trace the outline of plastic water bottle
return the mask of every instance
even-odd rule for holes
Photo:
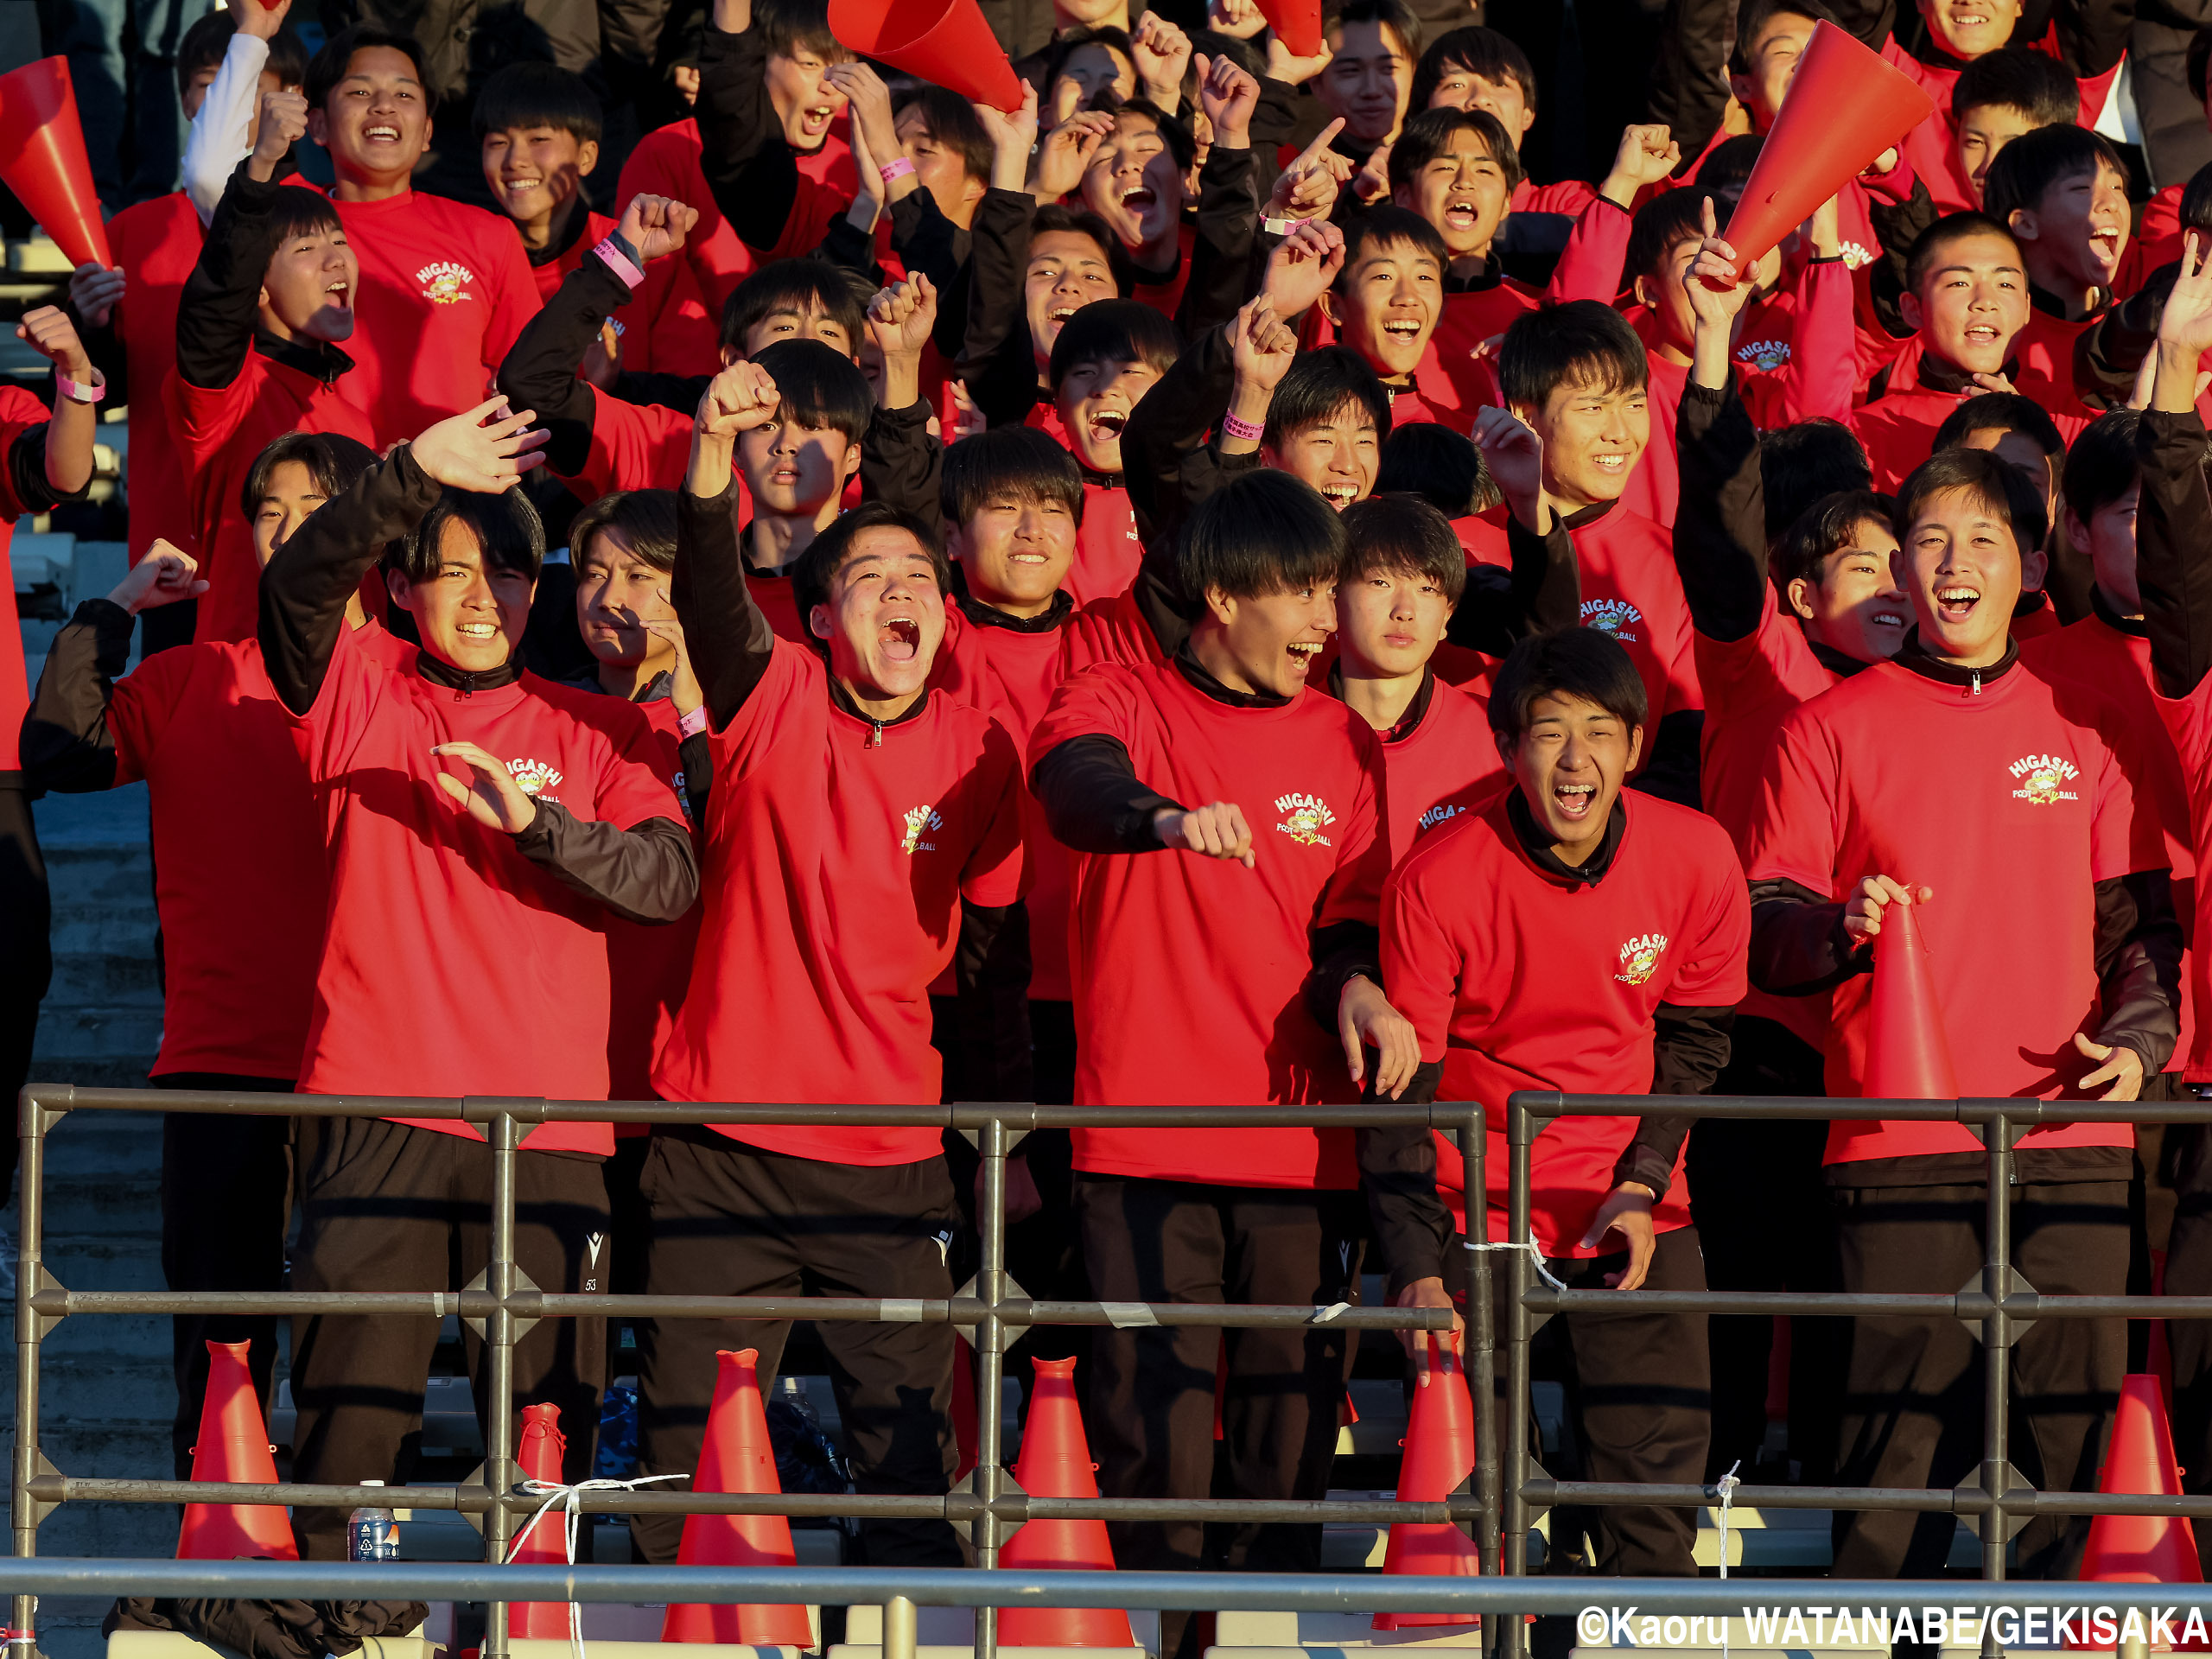
[[[391,1509],[381,1507],[363,1507],[352,1511],[348,1525],[348,1559],[353,1561],[391,1561],[398,1560],[398,1526]],[[364,1486],[384,1486],[382,1480],[365,1479],[359,1483]]]

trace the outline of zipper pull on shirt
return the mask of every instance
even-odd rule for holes
[[[871,721],[872,728],[871,735],[863,747],[869,748],[879,748],[882,747],[884,739],[884,727],[881,721]]]
[[[1982,687],[1980,671],[1977,668],[1971,672],[1970,688],[1966,695],[1970,697],[1977,697],[1981,695]]]

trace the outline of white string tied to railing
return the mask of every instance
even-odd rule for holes
[[[1548,1269],[1546,1259],[1532,1230],[1527,1240],[1517,1243],[1510,1241],[1488,1242],[1464,1241],[1464,1248],[1471,1251],[1498,1252],[1526,1252],[1531,1259],[1540,1277],[1554,1290],[1565,1291],[1570,1288]]]
[[[575,1566],[578,1532],[582,1516],[582,1496],[591,1491],[634,1491],[646,1484],[690,1478],[682,1474],[664,1474],[626,1479],[591,1478],[570,1485],[525,1478],[519,1488],[527,1496],[543,1496],[544,1500],[512,1541],[506,1560],[510,1564],[538,1523],[558,1504],[563,1507],[564,1553],[568,1565]],[[581,1605],[572,1602],[568,1605],[572,1650],[575,1659],[584,1659],[584,1644],[581,1624]]]

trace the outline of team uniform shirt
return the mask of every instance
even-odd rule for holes
[[[435,744],[470,741],[501,760],[525,793],[561,804],[575,818],[634,828],[653,818],[683,819],[647,718],[626,702],[524,675],[508,685],[467,694],[440,685],[342,633],[314,708],[289,720],[321,804],[332,886],[327,923],[299,1085],[304,1093],[606,1098],[608,1084],[608,912],[522,856],[507,836],[476,823],[435,781],[461,768],[429,752]],[[558,1123],[533,1129],[524,1144],[532,1150],[612,1151],[606,1123]],[[397,1119],[421,1128],[477,1138],[476,1128],[452,1121]]]
[[[1243,806],[1255,837],[1255,868],[1173,850],[1103,855],[1071,850],[1071,952],[1077,1046],[1075,1101],[1083,1106],[1351,1103],[1358,1097],[1336,1036],[1310,1018],[1303,1000],[1313,930],[1344,921],[1374,923],[1389,855],[1379,822],[1383,764],[1375,734],[1342,703],[1309,690],[1275,708],[1233,708],[1211,701],[1172,663],[1136,668],[1100,664],[1063,684],[1029,741],[1029,766],[1071,738],[1102,734],[1121,741],[1144,785],[1185,805],[1230,800]],[[1075,1129],[1074,1168],[1090,1173],[1249,1186],[1344,1189],[1358,1180],[1351,1132],[1286,1128]]]
[[[400,441],[490,397],[499,365],[540,303],[537,283],[512,225],[493,213],[434,195],[409,191],[374,202],[332,201],[360,267],[355,332],[349,344],[358,365],[344,379],[345,395],[368,416],[382,443]]]
[[[1751,912],[1741,868],[1724,831],[1703,814],[1628,790],[1618,798],[1628,821],[1611,866],[1597,883],[1567,882],[1536,865],[1511,823],[1512,789],[1421,840],[1390,879],[1382,908],[1382,962],[1391,1001],[1418,1029],[1422,1061],[1443,1065],[1436,1098],[1482,1103],[1487,1112],[1487,1238],[1503,1240],[1510,1170],[1504,1107],[1515,1090],[1635,1095],[1648,1093],[1655,1073],[1656,1008],[1730,1007],[1745,990]],[[1533,1144],[1531,1221],[1547,1257],[1594,1257],[1618,1247],[1580,1243],[1642,1119],[1580,1116],[1554,1119]],[[1655,1231],[1675,1230],[1692,1222],[1677,1158],[1675,1178],[1651,1212]],[[1446,1185],[1460,1166],[1457,1149],[1439,1135],[1438,1190],[1466,1233],[1466,1196]]]
[[[879,726],[833,703],[825,665],[815,652],[779,639],[764,677],[726,728],[713,736],[714,779],[703,834],[706,863],[747,877],[707,883],[700,940],[683,1007],[654,1072],[657,1092],[670,1100],[925,1104],[941,1098],[942,1062],[932,1046],[929,985],[954,959],[963,899],[982,906],[1005,906],[1020,896],[1022,876],[1020,754],[1003,728],[980,710],[928,694],[917,715]],[[939,1154],[939,1132],[913,1128],[718,1125],[719,1133],[749,1145],[817,1160],[869,1166],[909,1165]]]
[[[188,474],[183,454],[168,429],[161,390],[176,356],[176,317],[183,288],[200,255],[205,230],[188,194],[181,190],[127,208],[107,223],[106,232],[116,263],[127,273],[126,293],[113,312],[112,327],[124,353],[129,385],[138,392],[128,426],[133,429],[125,460],[129,557],[134,565],[157,538],[194,551],[194,527],[188,503]]]
[[[1862,879],[1878,874],[1935,889],[1936,899],[1916,916],[1962,1095],[2078,1098],[2073,1082],[2093,1066],[2074,1049],[2073,1034],[2095,1031],[2099,1005],[2094,884],[2164,863],[2156,811],[2138,809],[2130,779],[2142,766],[2120,708],[2100,692],[2014,667],[1973,691],[1884,662],[1800,707],[1785,722],[1750,826],[1745,866],[1754,883],[1785,879],[1826,900],[1841,901]],[[1980,1151],[1974,1134],[1957,1123],[1837,1121],[1825,1154],[1829,1165],[1925,1154]],[[1833,1097],[1862,1095],[1872,976],[1857,973],[1833,990],[1825,1085]],[[2132,1145],[2128,1125],[2091,1124],[2037,1130],[2023,1138],[2024,1147]]]
[[[1471,428],[1472,411],[1462,408],[1460,390],[1444,367],[1433,339],[1425,349],[1407,385],[1386,384],[1393,429],[1419,423],[1438,423],[1464,434]]]
[[[604,916],[612,995],[607,1050],[610,1099],[632,1102],[652,1099],[652,1067],[672,1027],[689,980],[702,913],[696,904],[683,918],[667,925],[637,923],[610,914]],[[649,750],[658,778],[665,781],[677,804],[687,808],[676,708],[671,697],[659,696],[632,705],[645,716],[652,732]],[[648,1125],[622,1125],[615,1132],[648,1133]]]
[[[1466,811],[1477,809],[1499,791],[1506,771],[1488,721],[1487,675],[1478,677],[1483,683],[1462,687],[1448,682],[1432,659],[1433,679],[1427,707],[1411,727],[1379,734],[1386,773],[1384,827],[1390,864],[1394,869],[1420,839]],[[1442,645],[1438,650],[1481,662],[1477,653]]]
[[[116,785],[145,779],[149,788],[165,993],[162,1046],[151,1073],[209,1072],[284,1080],[297,1077],[308,1031],[327,901],[322,819],[286,712],[268,680],[257,641],[200,645],[156,653],[114,685],[107,719],[116,748]]]
[[[1062,587],[1079,607],[1125,592],[1136,579],[1143,554],[1126,487],[1117,475],[1109,480],[1086,472],[1084,486],[1084,517],[1078,530],[1075,557]]]
[[[1476,359],[1474,353],[1484,342],[1503,333],[1517,315],[1537,308],[1541,297],[1536,289],[1500,273],[1455,288],[1447,285],[1430,346],[1443,373],[1452,383],[1456,407],[1468,411],[1497,401],[1496,377],[1488,362]]]
[[[1948,67],[1923,62],[1904,48],[1893,35],[1884,43],[1881,56],[1893,67],[1919,85],[1936,104],[1936,111],[1907,136],[1899,147],[1942,213],[1977,209],[1970,182],[1958,166],[1955,124],[1951,113],[1953,92],[1964,65]],[[2099,75],[2077,79],[2080,92],[2077,124],[2084,128],[2095,127],[2121,66],[2117,64]],[[2037,41],[2014,41],[2063,62],[2055,22]]]
[[[29,707],[29,691],[16,604],[12,578],[0,590],[0,775],[20,771],[19,743],[21,728]],[[30,392],[17,386],[0,385],[0,565],[4,565],[16,523],[28,510],[16,494],[8,462],[14,444],[32,429],[49,420],[51,410]]]
[[[1185,222],[1178,227],[1177,263],[1173,271],[1161,280],[1137,271],[1128,297],[1145,302],[1172,321],[1175,319],[1188,279],[1196,232],[1192,225]],[[1135,250],[1126,250],[1133,259]]]
[[[1067,629],[1065,671],[1069,676],[1101,663],[1111,663],[1134,668],[1166,663],[1167,656],[1147,620],[1133,590],[1124,592],[1080,607],[1071,619]]]
[[[1704,707],[1697,680],[1688,607],[1672,556],[1671,533],[1630,508],[1617,503],[1585,508],[1567,517],[1581,581],[1580,622],[1611,634],[1626,649],[1645,685],[1651,727],[1667,714]]]
[[[1891,494],[1916,467],[1929,458],[1936,432],[1961,404],[1982,393],[1983,389],[1964,376],[1956,390],[1924,384],[1921,373],[1923,359],[1939,378],[1954,378],[1955,372],[1946,372],[1937,359],[1927,358],[1919,339],[1910,340],[1889,366],[1886,391],[1859,409],[1848,422],[1869,454],[1874,490]],[[2052,409],[2044,405],[2068,445],[2089,423],[2087,413]]]

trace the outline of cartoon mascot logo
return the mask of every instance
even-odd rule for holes
[[[2030,754],[2014,761],[2007,770],[2019,785],[2012,791],[2012,798],[2040,806],[2079,799],[2078,794],[2066,786],[2080,777],[2079,769],[2065,758],[2051,754]]]
[[[922,841],[922,835],[942,828],[944,820],[930,804],[925,804],[907,811],[904,816],[904,832],[900,850],[910,856],[919,851],[935,851],[934,843]]]
[[[473,272],[464,265],[451,262],[436,262],[416,272],[416,278],[421,285],[423,296],[435,305],[454,304],[467,297],[466,289],[475,279]]]
[[[1326,846],[1332,844],[1323,830],[1336,821],[1334,814],[1319,798],[1308,794],[1294,792],[1276,798],[1274,805],[1281,818],[1276,827],[1280,832],[1287,834],[1296,844]]]
[[[505,763],[511,777],[526,796],[557,801],[557,797],[550,792],[561,784],[563,775],[559,770],[535,759],[513,760]]]
[[[1649,934],[1632,938],[1622,944],[1618,953],[1620,970],[1614,976],[1619,982],[1638,987],[1649,982],[1656,971],[1659,957],[1669,942],[1667,935]]]

